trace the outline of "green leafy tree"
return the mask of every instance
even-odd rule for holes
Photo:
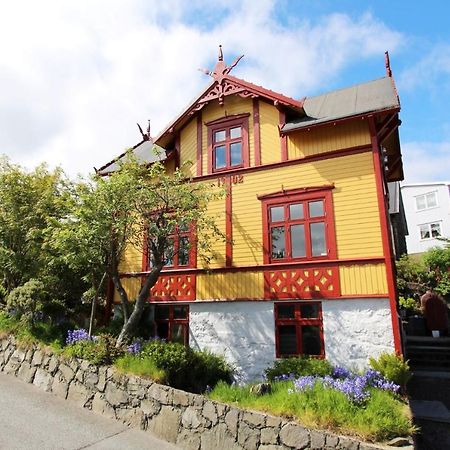
[[[67,226],[61,229],[60,240],[73,243],[72,251],[66,256],[75,265],[87,261],[87,273],[91,274],[93,285],[97,284],[97,291],[104,274],[108,275],[119,295],[123,312],[124,324],[118,339],[118,346],[133,336],[141,320],[151,289],[155,284],[166,262],[174,257],[174,252],[171,237],[180,231],[195,224],[197,232],[197,253],[208,261],[211,256],[211,243],[219,237],[223,237],[211,217],[206,214],[209,201],[222,194],[209,185],[198,183],[189,183],[184,174],[183,168],[175,170],[174,174],[168,174],[163,164],[157,162],[145,168],[132,161],[121,166],[120,170],[107,177],[95,176],[90,183],[80,184],[78,188],[77,205]],[[147,245],[151,262],[151,270],[143,276],[142,286],[136,298],[130,299],[122,284],[119,267],[126,250],[133,247],[142,252]]]

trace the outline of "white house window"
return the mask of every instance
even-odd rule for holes
[[[435,191],[431,192],[421,195],[415,197],[416,201],[416,210],[419,211],[427,209],[436,207],[438,206],[437,197],[437,192]]]
[[[420,233],[420,237],[422,240],[436,238],[441,236],[442,235],[441,230],[441,224],[438,222],[434,223],[432,223],[419,225]]]

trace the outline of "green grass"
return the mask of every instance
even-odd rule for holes
[[[285,417],[296,420],[306,427],[320,429],[327,429],[344,434],[356,436],[365,440],[379,442],[398,436],[408,436],[415,430],[408,414],[408,408],[406,404],[389,393],[378,390],[373,390],[371,398],[364,406],[358,406],[349,401],[343,393],[322,386],[318,384],[311,390],[300,393],[288,393],[288,389],[293,387],[292,382],[277,382],[272,384],[272,393],[258,397],[250,392],[250,386],[242,387],[219,383],[208,396],[212,399],[244,408],[262,411],[271,414]]]
[[[149,358],[140,358],[130,354],[122,356],[115,361],[114,365],[119,372],[126,373],[130,373],[141,377],[150,379],[158,383],[166,383],[166,372],[162,369],[158,368],[153,360]]]

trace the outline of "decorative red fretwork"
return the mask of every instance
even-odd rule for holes
[[[188,300],[195,300],[196,292],[196,279],[195,275],[174,275],[166,274],[160,276],[158,280],[151,290],[150,301]]]
[[[275,299],[282,299],[287,298],[291,299],[314,298],[327,298],[339,295],[339,289],[338,268],[334,267],[317,267],[313,268],[301,268],[289,270],[274,270],[266,271],[264,275],[265,293],[266,298]]]

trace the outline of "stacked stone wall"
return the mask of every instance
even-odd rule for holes
[[[99,367],[82,360],[74,359],[68,360],[47,349],[36,348],[22,349],[11,336],[0,340],[0,371],[14,376],[41,389],[108,417],[116,419],[130,426],[146,430],[160,438],[173,443],[186,450],[208,450],[212,449],[241,450],[342,449],[363,450],[386,448],[329,433],[306,429],[298,424],[257,412],[246,411],[210,400],[202,395],[192,394],[130,375],[119,374],[111,367]]]

